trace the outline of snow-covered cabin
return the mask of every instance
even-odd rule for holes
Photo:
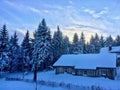
[[[116,75],[116,62],[117,64],[116,59],[117,61],[116,53],[114,53],[107,50],[111,49],[108,47],[104,48],[102,48],[100,53],[98,54],[78,54],[74,55],[76,54],[63,55],[55,62],[53,66],[55,67],[55,70],[56,74],[65,73],[65,72],[71,74],[78,75],[89,76],[96,77],[100,77],[102,76],[107,77],[111,79],[114,79]]]

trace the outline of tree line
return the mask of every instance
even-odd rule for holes
[[[118,34],[114,40],[111,35],[105,38],[102,36],[100,36],[96,33],[94,36],[92,35],[89,42],[86,42],[84,33],[82,32],[79,39],[79,35],[76,33],[74,34],[72,43],[71,41],[70,43],[68,36],[63,36],[63,34],[60,30],[59,26],[57,26],[57,30],[54,33],[52,38],[51,34],[50,29],[47,25],[45,19],[43,19],[40,24],[39,24],[37,29],[34,33],[34,38],[30,38],[29,33],[29,31],[26,32],[26,35],[25,35],[21,45],[18,44],[18,37],[16,33],[16,32],[9,38],[7,27],[5,24],[2,27],[0,31],[0,68],[1,72],[4,71],[12,72],[31,71],[35,70],[35,68],[40,71],[44,70],[48,70],[52,68],[53,63],[60,58],[61,55],[66,54],[80,54],[95,53],[99,53],[100,49],[100,48],[110,46],[120,46],[120,37]]]

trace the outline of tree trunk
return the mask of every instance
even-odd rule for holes
[[[35,63],[34,70],[34,82],[38,81],[37,80],[37,67]]]

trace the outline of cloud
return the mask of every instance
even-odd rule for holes
[[[69,0],[69,4],[73,4],[73,1],[71,0]]]
[[[98,12],[94,11],[96,10],[88,9],[84,9],[84,13],[85,12],[89,14],[93,17],[96,18],[100,18],[100,17],[108,12],[108,8],[105,7],[104,9]]]
[[[5,0],[4,2],[9,5],[13,7],[18,10],[23,11],[21,12],[25,11],[29,11],[40,14],[40,10],[34,7],[22,4],[15,3],[10,1]]]
[[[120,16],[117,16],[112,19],[119,20],[120,22]]]
[[[27,7],[27,9],[31,11],[36,13],[40,13],[40,10],[36,8],[32,7]]]
[[[86,42],[90,40],[92,34],[94,37],[95,33],[98,33],[100,37],[102,35],[105,37],[109,35],[110,34],[106,33],[99,29],[93,27],[87,26],[82,26],[84,25],[78,26],[80,25],[76,25],[74,26],[70,26],[62,28],[62,30],[64,33],[62,34],[69,36],[70,41],[72,42],[74,33],[78,33],[79,39],[82,31],[83,32],[85,36]]]

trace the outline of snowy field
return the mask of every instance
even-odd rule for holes
[[[0,79],[0,90],[35,90],[36,86],[35,83],[31,83],[19,81],[7,81],[3,79]],[[65,90],[65,89],[58,87],[51,87],[40,85],[38,85],[37,88],[39,90]]]
[[[65,83],[63,84],[76,85],[82,87],[86,87],[85,90],[92,90],[89,88],[87,89],[87,87],[96,86],[102,87],[103,90],[120,90],[120,80],[116,79],[117,80],[112,80],[105,78],[92,77],[76,76],[71,75],[67,74],[61,74],[55,75],[55,72],[53,71],[50,71],[46,72],[39,72],[38,75],[38,80],[42,80],[48,82]],[[31,82],[17,81],[7,81],[4,79],[0,79],[0,90],[28,90],[26,89],[31,90],[35,90],[35,84]],[[73,90],[72,88],[64,88],[60,86],[54,87],[49,86],[45,85],[38,84],[38,90]],[[8,77],[13,77],[22,78],[22,74],[18,73],[16,74],[9,74]],[[27,73],[29,74],[25,75],[25,79],[30,79],[30,81],[33,77],[33,74],[31,73]],[[73,89],[75,90],[77,89]]]

